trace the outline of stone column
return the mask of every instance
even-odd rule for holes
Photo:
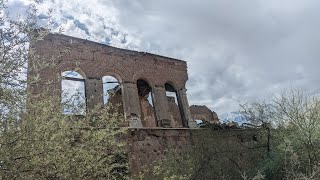
[[[154,93],[154,101],[156,114],[157,126],[163,126],[163,123],[167,123],[170,122],[169,110],[169,106],[167,98],[166,93],[164,86],[155,86]]]
[[[182,113],[183,119],[187,124],[189,128],[196,128],[197,126],[196,122],[191,116],[191,115],[188,102],[186,91],[188,91],[185,89],[180,89],[178,92],[178,96],[181,97],[177,99],[180,100]]]
[[[100,103],[102,106],[103,104],[103,86],[101,78],[87,78],[85,84],[85,88],[87,100],[87,107],[90,108],[88,109],[93,108]]]
[[[138,92],[136,83],[132,82],[123,82],[122,85],[122,97],[123,101],[124,115],[126,119],[129,123],[129,127],[137,127],[135,128],[143,127],[141,120],[141,110],[139,100]]]

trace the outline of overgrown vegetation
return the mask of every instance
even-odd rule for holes
[[[117,179],[124,179],[127,175],[127,162],[126,154],[124,150],[125,142],[122,138],[126,130],[120,127],[122,115],[115,113],[109,113],[107,108],[102,109],[98,107],[90,111],[84,116],[63,115],[61,108],[60,101],[55,98],[51,98],[45,97],[38,101],[28,104],[28,110],[24,113],[19,114],[21,118],[18,123],[12,123],[7,126],[7,130],[1,133],[1,147],[0,151],[1,157],[1,168],[0,175],[5,179],[90,179],[94,178]]]
[[[262,117],[261,121],[273,123],[273,127],[271,133],[271,151],[270,156],[263,162],[259,168],[265,173],[267,179],[319,179],[320,177],[319,165],[320,135],[320,99],[319,95],[311,95],[298,90],[289,90],[291,91],[286,91],[275,97],[267,103],[265,102],[252,103],[242,107],[242,112],[245,116]]]
[[[184,146],[183,150],[179,149],[171,149],[166,152],[163,158],[153,163],[154,167],[145,167],[145,172],[142,172],[142,179],[150,175],[155,176],[153,179],[188,179],[192,180],[203,179],[231,179],[252,178],[253,176],[257,179],[264,177],[261,173],[257,174],[254,170],[256,159],[263,159],[263,157],[267,155],[267,140],[268,130],[264,128],[250,129],[243,131],[243,129],[232,129],[224,130],[220,129],[208,128],[209,129],[196,130],[192,131],[193,144],[189,146]]]
[[[164,158],[154,163],[154,167],[143,175],[152,173],[159,179],[263,179],[279,179],[302,180],[320,179],[319,153],[320,149],[320,96],[307,94],[298,90],[291,90],[285,91],[269,100],[250,103],[240,105],[240,114],[253,124],[255,128],[247,129],[243,132],[256,131],[247,135],[243,133],[227,136],[225,135],[237,131],[236,129],[222,130],[215,125],[210,125],[204,126],[208,129],[199,133],[193,133],[194,143],[189,149],[168,151]],[[252,133],[258,141],[251,144],[247,137],[252,137]],[[261,151],[261,156],[257,155],[255,151],[262,147],[269,151]],[[240,137],[241,142],[237,143],[236,139]],[[242,159],[236,155],[241,152]],[[219,136],[224,138],[214,138]],[[260,125],[261,129],[257,129]],[[218,142],[222,139],[223,142]]]
[[[126,154],[124,134],[127,130],[121,127],[124,119],[122,114],[109,111],[110,107],[103,107],[99,105],[92,109],[88,109],[85,116],[64,115],[63,107],[69,105],[61,102],[61,97],[52,96],[45,89],[35,97],[28,93],[27,86],[37,85],[40,79],[37,72],[46,67],[54,67],[55,64],[44,63],[29,47],[29,43],[40,40],[48,33],[50,26],[50,19],[44,28],[40,28],[37,22],[37,1],[31,4],[25,16],[13,17],[7,12],[6,1],[0,1],[0,107],[0,179],[124,179],[128,178],[128,166]],[[26,79],[27,66],[33,74]],[[35,63],[28,67],[28,59]]]
[[[12,17],[7,13],[6,1],[0,0],[0,162],[0,179],[128,179],[128,164],[125,149],[124,134],[127,130],[121,127],[124,117],[116,111],[110,111],[108,107],[103,108],[99,105],[92,109],[88,109],[85,116],[64,115],[62,107],[69,105],[61,103],[60,97],[53,97],[45,89],[33,100],[27,92],[27,84],[34,85],[40,81],[37,72],[46,67],[52,67],[56,64],[45,64],[28,46],[30,42],[41,40],[48,32],[50,24],[50,19],[43,30],[37,24],[37,2],[31,4],[25,17]],[[271,148],[269,153],[263,152],[261,156],[266,155],[264,160],[253,167],[239,160],[225,149],[241,147],[250,150],[244,152],[243,156],[250,157],[250,152],[264,146],[270,139],[244,147],[243,142],[252,142],[252,134],[238,136],[235,130],[231,130],[222,143],[213,138],[219,133],[219,126],[204,126],[210,129],[193,134],[195,144],[187,149],[168,151],[164,159],[155,163],[153,168],[141,175],[143,179],[151,175],[159,179],[305,179],[320,179],[320,97],[316,95],[308,95],[299,91],[287,91],[271,100],[241,105],[241,113],[247,120],[256,125],[271,123]],[[254,129],[255,138],[260,139],[267,137],[269,132],[264,129]],[[239,142],[232,145],[226,143],[229,137],[237,137]],[[35,73],[26,79],[27,67]],[[28,59],[36,63],[28,67]]]

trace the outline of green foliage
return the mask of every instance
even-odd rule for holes
[[[120,127],[123,118],[121,114],[115,113],[110,114],[107,108],[102,109],[98,106],[94,109],[90,111],[84,116],[63,115],[61,108],[60,102],[57,98],[51,97],[43,97],[40,101],[36,101],[28,104],[28,110],[22,114],[22,119],[18,123],[10,125],[6,132],[1,133],[1,149],[0,147],[1,168],[0,175],[6,179],[48,179],[87,179],[98,178],[115,179],[119,178],[124,179],[127,175],[127,164],[126,155],[124,150],[125,142],[124,135],[127,129]]]
[[[36,15],[37,11],[36,7],[38,2],[32,2],[23,16],[14,17],[8,10],[6,5],[8,1],[2,0],[0,2],[0,120],[1,126],[5,128],[7,121],[10,121],[12,118],[16,118],[17,114],[25,108],[27,80],[26,75],[28,64],[27,64],[29,56],[31,57],[32,53],[29,49],[29,42],[38,40],[45,36],[47,31],[42,30],[40,33],[34,33],[34,29],[38,28]]]
[[[256,125],[260,125],[264,123],[269,123],[274,117],[274,111],[273,106],[263,101],[258,101],[250,104],[248,103],[244,104],[240,104],[240,113],[243,115],[245,119],[251,123]]]
[[[159,179],[261,179],[320,179],[320,159],[319,155],[320,147],[320,97],[317,95],[310,95],[297,90],[291,90],[283,93],[275,97],[269,101],[255,102],[251,104],[242,105],[240,113],[254,124],[270,126],[266,122],[273,126],[266,131],[260,131],[256,133],[259,140],[268,137],[270,152],[264,154],[268,155],[253,167],[246,167],[247,164],[255,165],[254,161],[245,161],[245,159],[254,158],[254,148],[259,148],[259,145],[249,147],[249,155],[238,161],[237,157],[225,150],[232,149],[242,153],[243,146],[247,146],[248,143],[237,144],[235,140],[230,139],[226,136],[222,138],[224,142],[220,142],[215,133],[224,131],[215,126],[205,126],[211,129],[205,132],[198,131],[202,133],[193,133],[195,144],[187,150],[169,151],[166,156],[159,161],[155,162],[152,173]],[[235,130],[228,130],[229,133]],[[238,135],[232,135],[233,138]]]
[[[0,75],[0,179],[124,179],[128,179],[128,164],[125,149],[125,138],[126,128],[123,128],[124,118],[122,114],[110,110],[111,106],[103,107],[99,105],[92,109],[87,110],[85,116],[73,115],[64,115],[63,107],[68,105],[61,102],[60,94],[55,96],[45,90],[36,96],[27,93],[27,86],[36,85],[40,79],[38,72],[47,67],[53,68],[54,64],[46,63],[36,55],[28,45],[33,42],[40,40],[48,33],[47,27],[39,29],[36,16],[37,12],[36,6],[38,2],[31,4],[25,17],[13,18],[9,16],[6,5],[7,1],[0,1]],[[27,66],[32,73],[26,80],[26,70]],[[73,108],[77,109],[83,105],[78,104]],[[32,60],[33,64],[27,64],[28,60]],[[45,82],[49,84],[54,82]]]
[[[259,166],[268,179],[320,179],[319,168],[320,134],[320,97],[316,95],[309,95],[298,90],[293,90],[289,91],[286,91],[271,100],[268,105],[272,111],[259,111],[262,112],[268,112],[268,115],[262,115],[259,117],[269,117],[266,119],[261,120],[267,121],[271,119],[274,127],[271,131],[271,152],[269,157]],[[266,106],[256,106],[256,103],[252,103],[250,108],[257,112],[263,107],[268,107]],[[242,112],[249,116],[248,110]],[[273,116],[267,116],[271,114]]]

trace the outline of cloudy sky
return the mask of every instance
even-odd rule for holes
[[[311,92],[319,92],[320,72],[320,34],[320,0],[185,0],[69,0],[50,0],[45,2],[40,8],[39,19],[46,19],[46,8],[53,8],[52,16],[56,24],[64,28],[64,34],[84,38],[122,48],[148,52],[181,59],[188,62],[189,81],[187,85],[190,104],[204,104],[221,115],[227,112],[237,111],[239,102],[246,102],[266,98],[286,88],[296,87]],[[28,4],[26,0],[9,0],[10,9],[14,12],[19,12]]]

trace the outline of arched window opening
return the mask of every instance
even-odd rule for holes
[[[62,73],[61,91],[62,90],[61,96],[63,109],[63,113],[69,115],[85,115],[86,111],[86,100],[85,85],[85,81],[84,77],[79,74],[78,72],[74,71],[66,71]]]
[[[103,96],[104,104],[107,104],[115,94],[117,94],[121,95],[121,88],[119,83],[117,79],[112,76],[105,76],[102,78],[103,84]]]
[[[165,85],[165,89],[168,102],[169,108],[169,112],[168,112],[170,116],[171,120],[171,127],[183,127],[182,116],[181,117],[180,105],[178,99],[177,91],[175,89],[171,84],[167,83]]]
[[[102,78],[103,84],[103,96],[104,104],[107,105],[112,106],[113,109],[117,109],[119,113],[123,113],[122,92],[121,86],[119,82],[115,77],[111,76],[105,76]]]
[[[138,80],[137,82],[137,86],[140,104],[141,110],[141,120],[144,127],[156,127],[155,113],[154,109],[153,96],[152,88],[150,86],[146,81],[142,80]]]

